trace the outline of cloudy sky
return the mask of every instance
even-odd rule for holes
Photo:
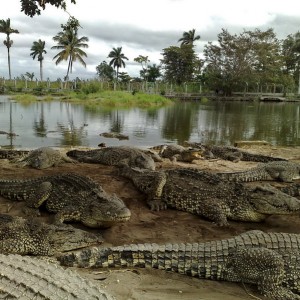
[[[300,2],[296,0],[254,0],[250,1],[234,0],[211,0],[207,1],[191,0],[153,0],[149,1],[137,0],[78,0],[76,5],[68,3],[68,12],[79,20],[82,26],[79,32],[79,36],[87,36],[89,40],[89,48],[85,50],[88,55],[86,59],[87,69],[75,62],[70,78],[95,78],[96,74],[95,67],[105,60],[109,63],[108,54],[113,47],[123,47],[123,52],[129,59],[126,63],[126,69],[121,69],[133,77],[139,75],[140,66],[134,62],[134,58],[140,55],[148,56],[151,64],[158,64],[163,49],[173,45],[179,45],[178,40],[182,35],[183,31],[188,31],[194,28],[201,38],[196,45],[196,51],[201,55],[204,46],[209,41],[215,41],[222,28],[228,29],[230,33],[241,33],[244,29],[251,30],[257,28],[264,30],[273,27],[279,39],[283,38],[300,30]],[[16,77],[27,72],[33,72],[39,77],[39,63],[30,56],[30,51],[33,41],[40,39],[45,40],[47,53],[44,62],[44,78],[48,77],[53,80],[65,76],[67,68],[66,61],[56,66],[53,59],[58,50],[50,50],[55,44],[52,39],[60,30],[60,24],[67,22],[68,14],[61,10],[48,6],[41,16],[29,17],[20,12],[20,0],[1,0],[0,19],[11,18],[11,27],[19,30],[20,34],[11,34],[14,43],[11,49],[11,56],[12,76]],[[8,77],[7,56],[7,48],[0,42],[0,76]],[[5,34],[0,34],[0,41],[5,39]]]

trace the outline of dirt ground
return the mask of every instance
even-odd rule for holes
[[[225,228],[216,226],[211,222],[191,214],[174,210],[169,210],[158,212],[150,211],[146,204],[144,195],[137,191],[129,180],[119,177],[115,167],[84,163],[74,164],[66,163],[58,167],[45,170],[39,170],[28,168],[20,168],[5,160],[0,160],[1,178],[29,178],[37,176],[67,172],[76,172],[83,175],[87,175],[101,184],[108,193],[115,193],[122,198],[133,214],[129,222],[118,224],[108,229],[100,230],[105,241],[103,245],[117,245],[150,242],[160,243],[171,242],[177,243],[182,242],[201,242],[216,239],[228,238],[248,230],[257,229],[266,231],[300,233],[300,219],[298,215],[290,216],[272,216],[263,223],[247,223],[230,221],[230,227]],[[247,292],[242,284],[204,280],[158,270],[133,269],[109,270],[94,269],[92,270],[77,270],[83,275],[97,281],[101,287],[120,300],[148,300],[171,300],[219,299],[226,300],[253,299],[250,293],[263,299],[252,286],[246,286]],[[194,167],[214,171],[228,171],[241,170],[257,165],[253,162],[240,162],[236,163],[222,160],[199,160],[194,164],[172,163],[168,161],[157,163],[157,168],[184,166]],[[250,152],[265,154],[287,158],[294,161],[300,161],[300,147],[284,147],[260,146],[247,148]],[[22,209],[24,202],[12,202],[0,197],[0,212],[23,216]],[[42,219],[50,223],[52,217],[45,212]]]

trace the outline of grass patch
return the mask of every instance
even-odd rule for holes
[[[205,103],[209,102],[209,99],[205,97],[201,97],[201,100],[200,98],[201,103]]]
[[[9,99],[14,100],[18,102],[27,103],[39,101],[51,101],[55,99],[59,99],[56,97],[56,98],[50,95],[42,96],[35,95],[27,93],[25,94],[19,94],[11,95],[9,98]]]
[[[101,106],[110,108],[119,107],[139,107],[143,108],[154,107],[159,107],[171,104],[173,101],[166,98],[160,95],[154,94],[147,94],[138,92],[133,95],[132,93],[123,91],[100,91],[93,93],[89,93],[87,94],[83,91],[75,92],[65,92],[63,96],[59,97],[50,95],[40,96],[34,95],[30,93],[22,94],[15,94],[10,96],[10,99],[20,102],[24,103],[28,103],[38,101],[50,101],[54,100],[86,105],[93,107],[94,106]]]
[[[13,95],[8,98],[19,102],[33,102],[38,100],[38,97],[34,95],[30,94],[15,94],[17,95]]]
[[[160,95],[152,94],[136,93],[133,95],[132,93],[121,91],[99,91],[101,92],[87,94],[79,92],[79,93],[72,92],[62,98],[63,101],[75,102],[76,103],[81,103],[85,105],[96,105],[110,107],[134,107],[132,106],[141,107],[158,107],[170,104],[172,103],[172,101]]]

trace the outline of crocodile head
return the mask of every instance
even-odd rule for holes
[[[41,147],[31,151],[27,159],[28,162],[31,167],[38,169],[45,169],[51,167],[56,164],[61,160],[61,156],[58,150],[55,150],[49,147]]]
[[[54,163],[50,161],[48,156],[44,153],[40,153],[40,154],[35,157],[35,158],[31,160],[31,167],[38,169],[45,169],[51,167],[53,164]]]
[[[265,167],[266,172],[268,172],[271,177],[278,180],[278,181],[289,182],[293,182],[293,180],[298,179],[300,178],[300,164],[293,162],[287,161],[283,161],[277,162],[279,161],[274,161],[264,164],[261,165]]]
[[[129,165],[132,167],[137,167],[143,169],[155,170],[155,163],[152,157],[143,153],[141,153],[135,157],[133,157],[135,158],[130,160]]]
[[[202,158],[202,151],[198,149],[190,148],[192,149],[188,149],[181,152],[181,157],[182,161],[188,162],[192,162],[194,160],[198,160]]]
[[[292,197],[267,184],[268,185],[260,185],[250,189],[250,193],[249,202],[252,206],[257,212],[265,215],[278,214],[290,214],[300,212],[300,200],[294,197]]]
[[[88,227],[95,228],[105,228],[110,227],[117,223],[122,222],[128,221],[131,217],[131,213],[124,203],[120,198],[115,195],[109,195],[103,192],[97,192],[97,197],[90,202],[86,207],[85,211],[81,215],[81,223]]]

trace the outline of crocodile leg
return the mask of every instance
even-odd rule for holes
[[[35,208],[39,208],[49,197],[53,187],[51,183],[47,181],[43,182],[42,182],[29,196],[25,198],[25,201],[28,207]]]
[[[68,206],[62,209],[57,213],[55,215],[54,220],[54,224],[58,226],[61,225],[65,222],[80,222],[81,220],[81,212],[80,214],[77,208]]]
[[[164,200],[163,202],[162,195],[163,189],[167,181],[166,173],[162,172],[156,172],[154,176],[148,177],[150,176],[140,177],[138,179],[139,181],[144,182],[148,182],[145,187],[142,188],[144,192],[148,195],[147,202],[151,210],[159,211],[160,210],[164,210],[168,207]],[[133,180],[137,186],[142,186],[139,182],[135,182],[134,178]]]
[[[27,217],[35,217],[40,216],[40,213],[38,208],[48,199],[52,190],[52,184],[49,182],[42,182],[39,187],[32,191],[28,192],[27,193],[25,198],[24,196],[24,199],[26,203],[26,207],[23,208],[23,211]]]
[[[228,219],[227,221],[227,216],[230,215],[230,210],[227,205],[218,199],[203,199],[201,205],[197,205],[196,211],[191,211],[191,213],[202,216],[212,221],[218,225],[219,226],[229,226]]]

